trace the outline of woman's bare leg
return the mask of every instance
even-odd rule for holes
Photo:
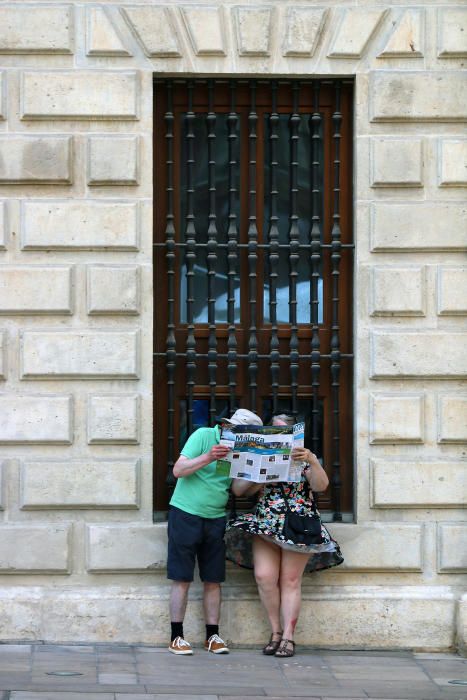
[[[279,586],[280,586],[281,612],[284,625],[283,634],[283,638],[293,640],[301,604],[301,586],[303,574],[309,555],[287,550],[282,550],[282,552]]]
[[[254,573],[258,587],[260,598],[265,609],[270,623],[272,632],[277,633],[281,633],[280,608],[281,603],[280,596],[279,582],[281,559],[281,551],[278,546],[265,540],[258,536],[253,536],[253,545]]]

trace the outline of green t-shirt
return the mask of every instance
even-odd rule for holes
[[[218,474],[215,460],[192,474],[178,479],[170,504],[188,513],[206,518],[216,518],[226,516],[225,508],[228,498],[228,491],[232,478]],[[207,452],[220,441],[220,430],[217,426],[213,428],[206,427],[197,429],[188,439],[181,452],[183,456],[191,460]]]

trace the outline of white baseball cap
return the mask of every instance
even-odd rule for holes
[[[221,421],[232,425],[253,425],[262,426],[263,422],[259,416],[247,409],[241,408],[236,410],[230,418],[222,418]]]

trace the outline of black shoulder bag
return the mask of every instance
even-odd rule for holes
[[[317,544],[321,544],[323,540],[321,532],[321,519],[318,513],[306,514],[301,514],[291,510],[282,483],[279,482],[279,487],[282,493],[286,509],[283,531],[284,537],[296,544],[310,545]]]

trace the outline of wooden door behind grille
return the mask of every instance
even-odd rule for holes
[[[186,438],[197,427],[214,423],[215,418],[242,406],[256,411],[266,422],[274,411],[290,412],[306,422],[306,444],[322,458],[332,485],[320,498],[320,509],[332,511],[335,520],[352,508],[352,271],[353,252],[351,215],[352,149],[352,83],[345,81],[188,80],[170,79],[155,83],[155,452],[154,493],[156,510],[166,510],[173,482],[172,467]]]

